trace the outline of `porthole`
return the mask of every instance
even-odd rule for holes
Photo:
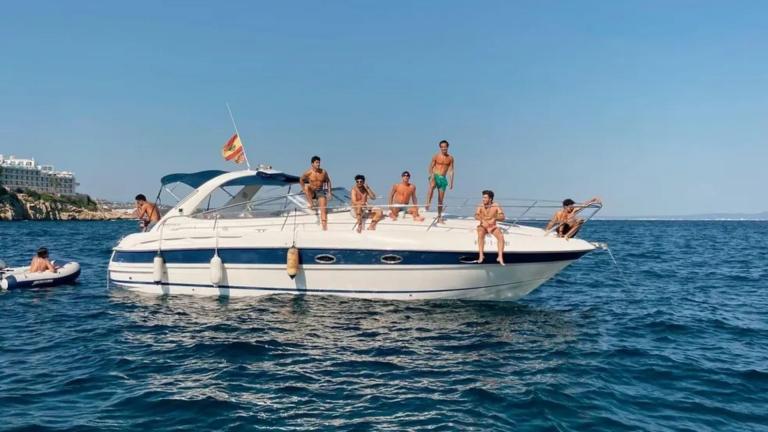
[[[323,264],[331,264],[335,262],[336,262],[336,257],[332,255],[326,254],[322,254],[315,256],[315,262]]]
[[[400,256],[392,254],[388,254],[383,256],[380,259],[382,263],[391,264],[397,264],[403,261],[403,258]]]
[[[459,258],[459,261],[462,263],[468,264],[477,263],[477,257],[463,256]]]

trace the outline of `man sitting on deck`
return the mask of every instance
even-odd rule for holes
[[[555,213],[547,225],[545,231],[549,231],[556,226],[558,236],[569,239],[576,235],[585,221],[576,217],[577,213],[592,204],[601,202],[598,198],[594,198],[584,203],[578,205],[571,199],[569,198],[564,200],[562,204],[563,208]]]
[[[480,222],[477,228],[479,256],[477,262],[481,264],[484,260],[485,235],[490,234],[496,238],[498,246],[498,253],[497,262],[502,265],[505,265],[503,256],[504,250],[504,238],[500,228],[497,226],[497,222],[506,219],[503,210],[498,204],[493,202],[494,196],[494,192],[490,190],[484,190],[482,193],[482,204],[476,208],[475,218]]]
[[[31,262],[29,269],[30,273],[50,271],[55,273],[56,271],[55,267],[50,261],[48,257],[48,249],[44,247],[40,247]]]
[[[416,193],[416,186],[410,183],[410,174],[407,170],[401,174],[402,182],[397,184],[393,185],[389,198],[390,216],[391,220],[397,220],[399,212],[403,210],[412,215],[414,219],[419,222],[423,221],[424,217],[420,216],[418,212]],[[409,207],[408,204],[412,201],[413,205]]]
[[[327,199],[331,194],[331,180],[326,170],[320,168],[321,159],[318,155],[311,158],[311,167],[300,178],[300,185],[305,194],[309,209],[314,209],[314,200],[317,199],[317,203],[320,211],[320,217],[322,229],[327,231]]]
[[[366,217],[371,217],[371,223],[367,230],[376,230],[376,225],[383,217],[383,212],[380,208],[372,207],[368,204],[368,199],[376,199],[375,193],[365,181],[365,176],[359,174],[355,176],[355,184],[351,189],[351,194],[352,212],[357,221],[357,232],[361,233],[364,227],[364,221]]]

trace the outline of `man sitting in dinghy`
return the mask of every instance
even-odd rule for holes
[[[35,258],[34,256],[32,260],[29,269],[29,273],[50,271],[55,273],[56,269],[50,261],[48,257],[48,248],[42,247],[38,249]]]

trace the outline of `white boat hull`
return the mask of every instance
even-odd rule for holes
[[[496,264],[469,264],[458,266],[400,266],[396,269],[379,265],[364,266],[360,265],[326,267],[322,265],[303,265],[295,279],[289,277],[284,266],[258,265],[233,265],[225,266],[221,283],[217,285],[210,283],[210,266],[189,264],[164,265],[162,282],[153,282],[153,266],[145,264],[111,264],[110,275],[112,284],[131,290],[160,295],[165,294],[180,294],[210,296],[250,297],[274,294],[331,295],[358,298],[400,300],[459,299],[507,301],[514,301],[528,294],[572,262],[571,260],[536,263],[522,263],[503,266]]]

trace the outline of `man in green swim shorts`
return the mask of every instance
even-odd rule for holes
[[[454,157],[448,154],[449,142],[443,139],[439,144],[440,152],[433,156],[428,169],[428,173],[430,177],[430,185],[425,207],[425,210],[429,211],[435,187],[438,189],[438,223],[446,223],[442,216],[445,193],[447,188],[453,189],[453,184],[455,172]]]

